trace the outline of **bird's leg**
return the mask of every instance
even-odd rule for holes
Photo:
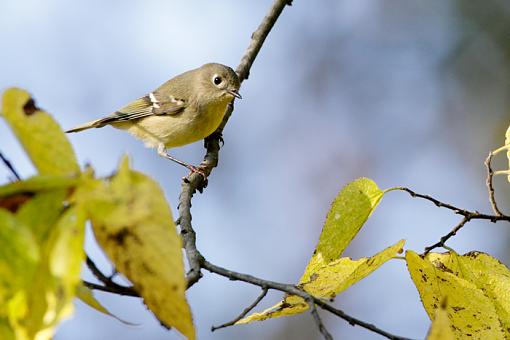
[[[159,144],[157,150],[158,155],[162,157],[177,163],[185,167],[191,171],[191,173],[197,173],[203,176],[204,180],[206,180],[207,176],[204,171],[200,168],[184,162],[180,160],[175,158],[169,154],[168,153],[164,144]]]

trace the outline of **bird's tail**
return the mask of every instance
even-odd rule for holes
[[[68,133],[72,133],[81,131],[92,128],[98,128],[104,126],[104,119],[100,119],[92,121],[91,121],[81,125],[75,127],[64,132]]]

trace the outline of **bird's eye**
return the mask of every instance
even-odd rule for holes
[[[213,78],[213,83],[216,85],[220,85],[222,82],[222,78],[216,75]]]

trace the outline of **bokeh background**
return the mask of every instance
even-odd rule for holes
[[[357,177],[368,176],[383,188],[402,185],[468,209],[489,211],[483,162],[489,150],[502,146],[509,121],[510,29],[510,2],[503,0],[474,1],[436,0],[340,0],[294,1],[293,7],[287,7],[271,33],[241,90],[243,97],[227,127],[219,164],[204,194],[195,196],[192,213],[200,250],[213,263],[275,281],[294,282],[300,277],[317,241],[330,202],[342,186]],[[65,129],[106,114],[153,89],[172,76],[212,60],[236,67],[252,33],[271,4],[271,0],[244,2],[229,0],[205,1],[109,1],[19,0],[0,2],[0,89],[18,85],[30,91],[41,107],[51,112]],[[205,273],[205,277],[187,293],[200,339],[308,339],[321,338],[309,314],[209,332],[210,326],[232,319],[260,293],[258,288]],[[393,260],[337,298],[336,307],[395,334],[423,339],[430,324],[402,261]],[[402,193],[394,191],[387,196],[345,253],[353,257],[369,256],[404,237],[407,249],[423,250],[458,222],[459,217]],[[122,154],[129,153],[135,168],[153,176],[162,185],[174,212],[184,169],[161,158],[128,135],[108,127],[70,136],[81,164],[91,163],[99,175],[111,174]],[[141,325],[128,327],[77,302],[75,316],[60,326],[55,339],[179,339],[177,332],[164,330],[138,300],[98,293],[98,298],[119,317]],[[462,253],[472,250],[485,251],[508,263],[508,224],[474,222],[467,225],[448,245]],[[4,122],[0,122],[0,149],[25,177],[35,172]],[[341,339],[373,339],[380,337],[323,313],[328,330]],[[175,157],[198,164],[204,153],[201,142],[172,151]],[[508,184],[504,178],[496,178],[497,197],[503,210],[508,211]],[[88,253],[108,272],[109,266],[89,234],[87,241]],[[259,308],[268,307],[282,296],[273,291]],[[7,181],[10,174],[0,166],[0,180]],[[504,159],[495,164],[504,169]],[[83,277],[92,279],[86,270]]]

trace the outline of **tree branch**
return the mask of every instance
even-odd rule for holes
[[[133,287],[128,287],[115,283],[111,278],[106,276],[95,264],[87,255],[86,259],[86,263],[89,269],[96,278],[104,284],[104,286],[99,285],[84,281],[83,280],[84,284],[88,286],[92,289],[100,290],[121,295],[139,296]]]
[[[258,305],[263,298],[267,295],[268,289],[267,287],[262,287],[262,291],[261,293],[253,303],[243,310],[241,314],[233,320],[218,326],[212,326],[210,331],[214,332],[215,330],[231,326],[243,318],[254,308]]]
[[[486,159],[484,163],[486,167],[487,171],[486,185],[488,190],[490,204],[491,204],[492,209],[497,216],[501,216],[503,215],[499,209],[495,200],[495,192],[493,186],[493,177],[494,173],[491,167],[491,162],[493,154],[492,150]]]
[[[429,253],[432,250],[436,248],[445,246],[446,241],[448,240],[456,234],[464,225],[470,221],[469,217],[464,217],[449,233],[441,237],[440,239],[441,240],[436,243],[430,246],[426,247],[424,253],[425,255]]]
[[[424,253],[425,254],[438,247],[444,247],[446,242],[452,237],[466,224],[470,221],[475,219],[482,220],[487,220],[493,223],[500,221],[505,221],[510,222],[510,216],[502,214],[497,207],[494,197],[494,191],[492,187],[492,170],[490,167],[490,161],[492,156],[491,152],[485,163],[488,170],[488,177],[486,182],[488,187],[491,204],[495,213],[495,215],[481,213],[477,211],[473,211],[462,209],[447,203],[441,201],[431,196],[417,193],[410,189],[405,187],[398,187],[393,189],[404,191],[410,194],[414,198],[421,198],[430,201],[438,207],[448,209],[459,215],[463,216],[463,219],[447,234],[441,237],[439,241],[432,245],[425,248]]]
[[[241,82],[248,79],[251,67],[261,48],[266,38],[286,5],[292,6],[292,0],[276,0],[270,10],[257,29],[252,35],[250,44],[246,50],[236,70]]]
[[[410,194],[414,198],[421,198],[429,201],[433,203],[438,207],[445,208],[451,210],[457,214],[465,217],[471,220],[479,219],[480,220],[488,220],[494,223],[498,221],[505,221],[510,222],[510,216],[502,214],[500,215],[494,215],[481,213],[477,211],[472,211],[464,209],[459,208],[450,204],[440,201],[428,195],[419,194],[408,188],[404,187],[398,187],[394,190],[399,190],[404,191]]]
[[[114,294],[126,296],[139,297],[138,293],[133,289],[130,287],[125,287],[121,286],[115,287],[104,286],[83,280],[83,284],[87,287],[94,290],[97,290]]]
[[[315,304],[313,300],[307,300],[308,304],[311,311],[312,312],[310,312],[313,317],[316,324],[320,332],[326,340],[333,340],[332,336],[328,331],[323,323],[321,318],[318,312]]]
[[[252,284],[257,286],[280,291],[290,294],[302,297],[306,301],[313,301],[316,305],[329,312],[345,320],[352,326],[359,326],[390,339],[397,340],[408,340],[408,338],[397,336],[387,332],[373,325],[360,320],[348,315],[342,311],[333,307],[322,300],[313,296],[306,292],[291,284],[286,284],[258,278],[248,274],[240,273],[220,267],[204,260],[201,267],[211,272],[235,281],[237,280]]]
[[[4,164],[6,167],[16,179],[17,180],[21,180],[21,178],[20,176],[10,161],[5,157],[1,151],[0,152],[0,159]]]
[[[203,257],[198,250],[196,246],[196,235],[191,223],[192,218],[191,213],[191,201],[194,194],[197,190],[201,192],[206,187],[207,183],[202,174],[192,173],[183,180],[182,182],[178,208],[182,239],[190,269],[187,275],[188,289],[201,278],[201,264]],[[291,3],[289,0],[275,0],[268,13],[252,36],[250,44],[244,54],[239,65],[236,70],[242,83],[248,76],[252,65],[267,36],[285,7]],[[219,127],[212,135],[205,139],[206,156],[199,166],[208,177],[217,164],[219,156],[220,144],[222,140],[222,132],[228,121],[234,108],[233,104],[228,107],[223,120]]]

